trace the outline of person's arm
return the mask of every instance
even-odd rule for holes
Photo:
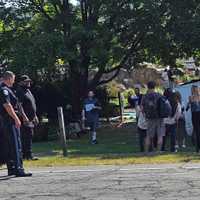
[[[140,106],[141,112],[145,113],[144,112],[144,108],[145,100],[145,96],[143,95],[141,99],[141,104]]]
[[[23,122],[29,122],[29,120],[27,116],[24,111],[23,106],[23,105],[20,101],[18,104],[19,111],[21,116],[23,120]]]
[[[16,93],[18,99],[18,103],[17,104],[19,113],[21,118],[22,118],[23,122],[27,123],[28,121],[29,123],[29,120],[26,114],[25,113],[23,106],[24,96],[24,94],[19,88]]]
[[[186,111],[188,111],[190,109],[191,105],[191,97],[190,95],[189,100],[186,107]]]
[[[96,106],[95,104],[94,109],[101,110],[102,108],[98,100],[97,99]]]
[[[85,118],[85,110],[83,108],[82,113],[82,119],[84,122]]]
[[[136,118],[140,118],[139,117],[141,111],[141,108],[138,104],[135,109],[136,111]]]
[[[94,105],[94,109],[101,110],[103,108],[99,105],[95,106]]]
[[[33,120],[33,121],[35,124],[36,125],[40,124],[39,123],[39,120],[37,115],[36,114]]]
[[[10,103],[4,103],[3,106],[8,114],[15,122],[15,124],[16,128],[20,128],[21,124],[21,122],[18,117],[16,113],[15,112],[14,108],[13,107]]]
[[[181,104],[178,104],[177,107],[176,112],[174,118],[177,123],[180,118],[182,113],[182,111]]]

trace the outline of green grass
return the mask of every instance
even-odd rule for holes
[[[200,162],[200,156],[195,153],[191,153],[195,150],[188,144],[187,150],[172,154],[170,153],[166,153],[162,155],[156,154],[150,156],[146,156],[140,153],[139,152],[137,132],[134,124],[128,124],[121,128],[111,127],[103,128],[99,130],[98,135],[99,145],[93,145],[89,144],[89,136],[85,135],[80,139],[71,139],[67,142],[68,146],[68,157],[64,158],[62,154],[61,148],[59,142],[35,143],[33,147],[33,150],[36,155],[40,157],[40,161],[26,161],[25,165],[29,167],[37,167],[58,166],[101,165],[117,165],[138,164],[142,164],[171,163],[194,162]]]

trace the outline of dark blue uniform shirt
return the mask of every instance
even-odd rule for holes
[[[7,103],[10,103],[13,107],[16,111],[17,110],[17,106],[18,100],[15,94],[12,90],[13,89],[11,89],[3,83],[2,82],[0,89],[0,115],[1,115],[3,119],[10,120],[13,122],[13,120],[9,115],[5,109],[3,105]]]

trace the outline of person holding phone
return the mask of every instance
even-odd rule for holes
[[[97,144],[97,137],[96,130],[98,126],[99,120],[99,113],[101,109],[101,108],[100,104],[98,100],[95,96],[95,95],[94,91],[89,91],[88,93],[88,97],[84,100],[83,105],[82,115],[82,119],[85,123],[86,127],[89,127],[90,131],[91,141],[92,144]]]

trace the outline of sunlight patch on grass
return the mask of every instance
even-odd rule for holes
[[[36,161],[25,161],[25,166],[28,167],[51,167],[56,166],[54,167],[69,166],[80,166],[101,165],[121,165],[142,164],[158,164],[177,163],[198,162],[200,162],[200,158],[199,155],[195,154],[174,154],[156,155],[152,156],[130,155],[117,155],[109,154],[111,155],[107,155],[79,156],[70,156],[65,158],[61,156],[54,156],[41,158],[40,160]]]

